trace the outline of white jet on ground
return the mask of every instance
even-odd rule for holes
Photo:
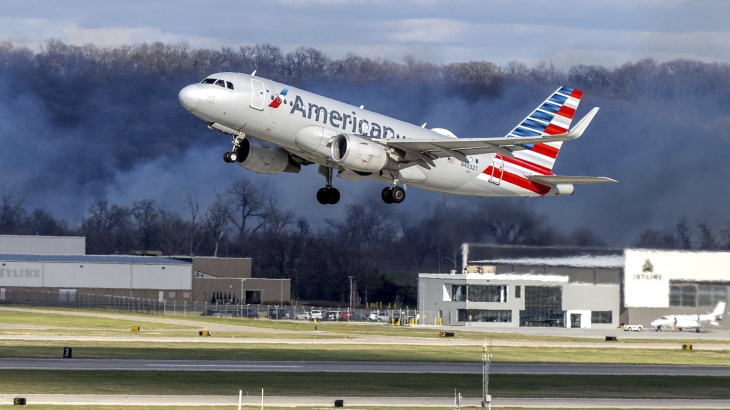
[[[653,321],[651,325],[655,327],[657,331],[661,331],[667,329],[682,331],[684,329],[695,329],[696,332],[700,332],[700,329],[713,326],[718,327],[726,306],[726,302],[718,302],[714,312],[701,315],[669,315]]]
[[[234,148],[223,156],[225,161],[262,174],[279,174],[283,172],[299,172],[302,165],[319,164],[319,173],[326,178],[326,186],[317,192],[317,200],[322,204],[337,204],[341,195],[333,185],[333,175],[352,181],[368,178],[388,183],[381,196],[385,203],[401,203],[405,198],[405,185],[432,191],[470,196],[533,197],[573,194],[575,184],[616,182],[606,177],[558,176],[551,172],[563,141],[575,140],[581,136],[599,109],[594,107],[574,128],[570,126],[582,96],[582,91],[562,86],[503,138],[458,138],[448,130],[414,125],[315,94],[256,76],[238,73],[216,73],[198,83],[183,88],[179,94],[180,103],[194,115],[207,123],[209,128],[231,135]]]

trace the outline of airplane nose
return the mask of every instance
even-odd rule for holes
[[[179,100],[182,106],[188,110],[193,111],[198,101],[200,92],[199,88],[197,84],[193,84],[185,87],[179,92]]]

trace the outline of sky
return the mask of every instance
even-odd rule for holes
[[[212,48],[267,43],[279,46],[285,52],[302,45],[315,47],[338,59],[351,52],[363,56],[401,61],[407,55],[437,63],[477,60],[490,61],[501,65],[516,60],[530,65],[542,61],[551,62],[561,69],[577,64],[598,64],[610,67],[647,57],[662,61],[685,58],[707,61],[727,61],[730,57],[730,25],[727,21],[730,11],[730,2],[713,0],[705,1],[564,1],[404,0],[400,1],[360,0],[276,0],[158,1],[142,0],[108,1],[5,0],[0,15],[0,37],[36,50],[41,42],[52,37],[67,43],[80,45],[92,42],[99,46],[160,41],[174,43],[184,41],[195,47]]]
[[[488,61],[501,65],[517,60],[530,66],[545,61],[565,70],[576,64],[595,64],[611,67],[649,57],[661,62],[681,58],[712,62],[730,62],[730,1],[483,1],[403,1],[279,0],[151,1],[3,0],[0,16],[0,38],[37,52],[44,41],[52,37],[69,44],[107,46],[160,41],[168,43],[187,42],[193,47],[216,49],[269,42],[287,52],[303,45],[316,48],[337,59],[350,54],[402,62],[406,55],[439,64],[468,61]],[[606,175],[626,183],[581,187],[573,197],[528,200],[537,209],[568,230],[587,225],[612,244],[629,245],[645,226],[659,228],[688,209],[696,220],[710,214],[723,218],[730,191],[714,191],[714,200],[697,202],[710,183],[696,184],[693,177],[727,180],[730,174],[720,149],[701,144],[681,155],[662,138],[674,132],[680,142],[694,137],[696,125],[690,122],[677,129],[676,112],[659,106],[643,112],[629,112],[621,104],[586,97],[585,110],[598,104],[603,108],[585,138],[570,145],[557,172],[569,175]],[[298,175],[261,176],[225,165],[220,156],[229,146],[228,139],[199,126],[200,139],[219,138],[220,143],[202,143],[187,150],[181,158],[158,156],[113,176],[114,183],[103,187],[106,199],[122,204],[151,197],[184,211],[184,189],[198,187],[199,196],[208,197],[242,175],[277,193],[281,201],[313,219],[314,224],[339,215],[342,208],[317,206],[313,193],[324,184],[315,167],[307,167]],[[507,95],[500,100],[466,108],[450,100],[429,104],[431,110],[418,115],[397,110],[395,102],[380,102],[381,97],[363,90],[333,90],[322,87],[316,91],[351,103],[354,96],[376,111],[416,123],[442,124],[463,137],[476,128],[490,135],[502,135],[545,97],[541,96]],[[398,218],[416,217],[431,205],[448,197],[451,204],[468,206],[478,200],[410,190],[402,208],[384,206],[380,200],[381,184],[366,181],[359,183],[337,183],[347,201],[367,203]],[[59,215],[73,222],[99,194],[73,190],[69,181],[58,181],[55,196],[45,191],[42,197],[68,212]],[[39,134],[47,130],[39,104],[21,99],[21,103],[0,100],[0,118],[28,118],[23,123]],[[666,176],[674,165],[648,166],[645,160],[665,151],[674,151],[676,168],[691,169],[678,192],[674,180]],[[3,176],[6,184],[22,186],[34,169],[5,159],[0,165],[16,170]],[[15,140],[18,151],[33,151],[34,139]],[[0,127],[0,135],[19,131],[7,120]],[[605,152],[615,152],[618,142],[631,148],[609,159]],[[661,132],[647,132],[641,126],[659,127],[650,117],[660,118]],[[59,144],[74,140],[86,144],[87,138],[68,135]],[[44,155],[53,160],[55,146],[50,146]],[[702,129],[712,132],[720,127],[711,124]],[[473,110],[485,114],[474,122]],[[624,126],[624,132],[616,133],[616,123]],[[709,150],[718,153],[717,158],[707,156]],[[638,205],[636,198],[650,198]],[[176,94],[168,102],[177,105]]]

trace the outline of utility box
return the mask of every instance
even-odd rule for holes
[[[692,344],[683,344],[682,347],[683,350],[693,350]]]
[[[454,337],[454,332],[440,332],[439,335],[441,337]]]
[[[343,407],[344,405],[344,401],[340,399],[341,400],[335,400],[334,405],[336,407]]]
[[[617,342],[618,340],[616,336],[606,336],[605,339],[605,341],[610,342]]]
[[[138,326],[132,326],[131,329],[132,332],[138,332],[140,331],[140,327]]]
[[[19,397],[15,397],[13,401],[13,405],[26,405],[26,398]]]
[[[202,336],[211,336],[211,333],[208,331],[199,331],[199,335]]]

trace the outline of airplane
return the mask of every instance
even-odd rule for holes
[[[356,182],[365,178],[388,183],[381,193],[382,200],[387,204],[404,202],[407,185],[435,192],[483,197],[539,197],[574,194],[574,185],[617,181],[604,177],[568,176],[553,175],[552,169],[563,142],[580,138],[597,112],[595,107],[570,130],[571,123],[583,93],[579,90],[563,86],[558,89],[503,138],[460,138],[444,128],[428,128],[405,122],[280,83],[256,76],[255,71],[251,74],[224,72],[210,75],[199,83],[186,86],[178,94],[182,106],[213,129],[232,136],[232,149],[224,154],[224,161],[261,174],[298,173],[303,166],[318,164],[318,172],[325,177],[326,185],[315,195],[320,204],[336,204],[340,199],[340,191],[333,187],[333,176]]]
[[[714,312],[701,315],[669,315],[653,321],[650,325],[655,327],[657,332],[668,328],[673,330],[694,329],[699,333],[701,328],[711,326],[718,326],[726,307],[726,302],[718,302]]]

